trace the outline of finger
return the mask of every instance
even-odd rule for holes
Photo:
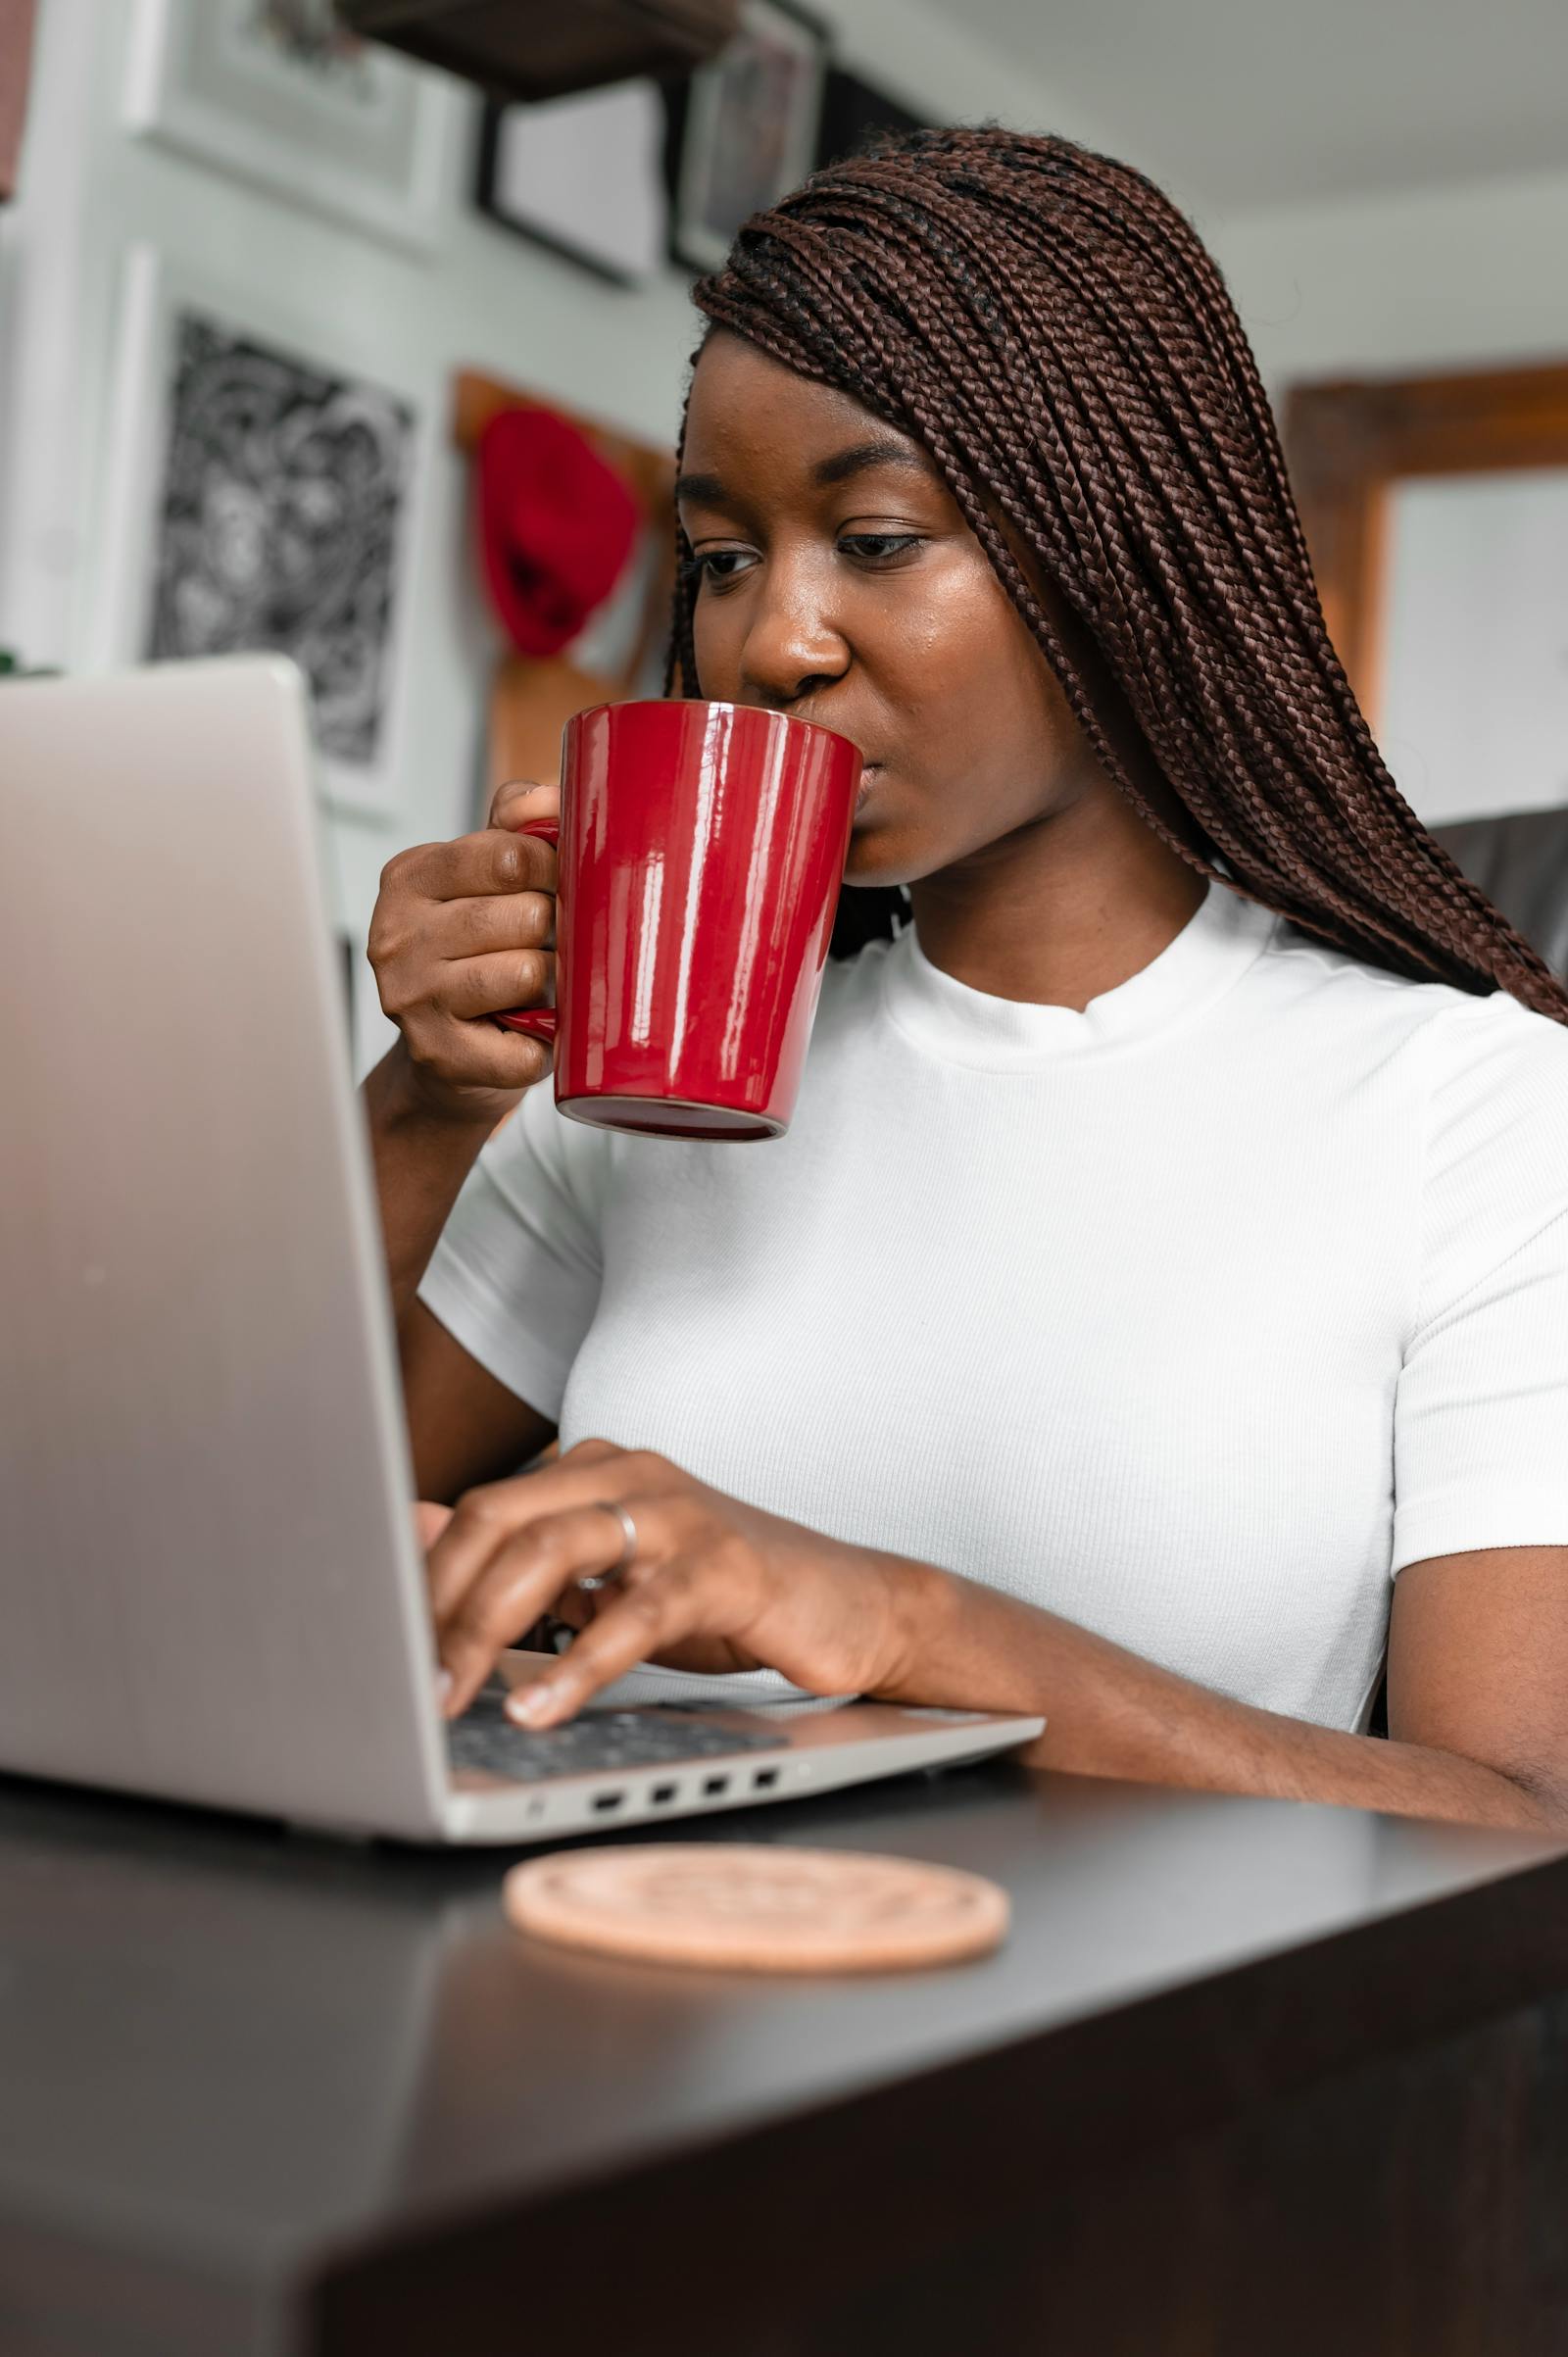
[[[508,1009],[546,1004],[556,972],[555,954],[537,948],[465,959],[447,965],[441,989],[446,1011],[459,1019],[474,1019]]]
[[[579,1577],[610,1570],[621,1552],[622,1535],[615,1520],[599,1506],[578,1506],[535,1522],[507,1541],[437,1623],[437,1647],[441,1665],[449,1675],[445,1705],[450,1716],[466,1708],[488,1677],[500,1653],[537,1621]]]
[[[513,829],[539,818],[559,816],[561,798],[559,785],[543,781],[514,780],[504,782],[496,791],[491,804],[488,821],[489,827]]]
[[[573,1583],[563,1590],[549,1609],[549,1617],[572,1631],[574,1636],[590,1624],[599,1610],[599,1595],[610,1591],[586,1592]]]
[[[645,1453],[628,1451],[606,1440],[595,1438],[577,1442],[551,1465],[505,1480],[476,1486],[461,1497],[447,1528],[432,1552],[428,1569],[431,1607],[439,1623],[453,1608],[484,1566],[514,1534],[544,1517],[645,1483],[658,1462]],[[614,1518],[601,1515],[607,1533]],[[624,1460],[610,1472],[609,1459]]]
[[[540,1084],[553,1071],[553,1046],[496,1025],[489,1016],[471,1022],[449,1019],[437,1012],[402,1025],[416,1065],[450,1086],[516,1093]]]
[[[556,891],[558,854],[543,838],[495,830],[486,830],[448,842],[418,846],[396,856],[381,872],[382,892],[441,902],[518,891]]]
[[[416,1541],[422,1551],[428,1551],[451,1519],[453,1508],[427,1500],[417,1500],[414,1506],[414,1512]]]
[[[450,961],[510,950],[552,946],[557,908],[556,896],[542,891],[525,890],[445,903],[428,935],[430,946]]]
[[[618,1590],[600,1591],[598,1611],[589,1626],[578,1635],[560,1664],[507,1698],[506,1710],[517,1723],[532,1729],[556,1725],[575,1714],[598,1692],[655,1654],[705,1629],[709,1617],[704,1591],[719,1573],[704,1574],[682,1558],[637,1565]]]

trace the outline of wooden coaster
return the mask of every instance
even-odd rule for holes
[[[601,1850],[567,1851],[526,1861],[507,1873],[503,1904],[513,1924],[543,1940],[644,1960],[762,1972],[870,1972],[949,1963],[986,1953],[1001,1943],[1009,1923],[1009,1901],[1000,1886],[967,1872],[883,1855],[768,1845],[630,1843]]]

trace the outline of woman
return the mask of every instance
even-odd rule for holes
[[[829,171],[744,229],[725,270],[696,289],[708,320],[683,426],[672,686],[817,719],[861,747],[868,778],[846,867],[845,913],[906,895],[911,922],[829,965],[793,1129],[759,1152],[597,1133],[554,1113],[544,1051],[488,1019],[548,990],[554,854],[512,829],[557,806],[550,788],[506,788],[486,832],[391,861],[370,939],[384,1004],[405,1037],[368,1084],[415,1448],[424,1510],[447,1709],[465,1708],[502,1647],[553,1613],[581,1632],[519,1716],[550,1725],[642,1661],[792,1690],[1047,1713],[1035,1760],[1076,1771],[1511,1825],[1568,1825],[1568,997],[1398,798],[1328,644],[1264,392],[1222,281],[1187,223],[1139,173],[1064,142],[991,129],[928,132]],[[1365,1733],[1386,1664],[1389,1742]],[[560,1462],[508,1479],[560,1430]]]

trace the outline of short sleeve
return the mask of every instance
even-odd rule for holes
[[[1568,1029],[1501,993],[1446,1010],[1426,1027],[1432,1061],[1425,1138],[1417,1307],[1396,1391],[1393,1573],[1431,1556],[1511,1546],[1568,1546]]]
[[[530,1089],[510,1120],[485,1146],[461,1191],[419,1288],[419,1299],[474,1358],[519,1399],[558,1423],[570,1367],[598,1307],[602,1273],[598,1176],[606,1134],[572,1125],[558,1112],[549,1087]]]

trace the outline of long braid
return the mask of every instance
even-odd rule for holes
[[[743,227],[724,268],[695,287],[700,311],[796,372],[838,387],[921,441],[1055,676],[1098,760],[1149,825],[1190,865],[1269,908],[1372,965],[1479,994],[1500,987],[1531,1008],[1568,1024],[1568,990],[1421,823],[1392,781],[1328,636],[1266,390],[1219,270],[1181,212],[1140,172],[1066,140],[986,127],[915,132],[826,170]],[[1087,628],[1192,828],[1181,835],[1150,805],[1111,743],[1087,680],[1027,577],[1029,561]],[[692,576],[678,571],[665,693],[698,694]]]

